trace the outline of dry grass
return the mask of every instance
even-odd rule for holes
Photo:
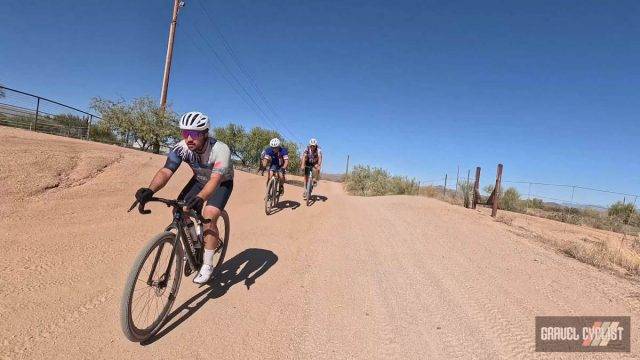
[[[503,223],[509,226],[511,226],[513,223],[514,219],[513,217],[502,214],[501,214],[496,217],[495,221]]]
[[[620,237],[610,233],[603,233],[599,235],[589,234],[587,228],[575,227],[567,232],[555,232],[546,226],[542,228],[535,226],[533,222],[529,223],[518,217],[523,215],[514,214],[510,216],[503,213],[498,215],[495,221],[503,223],[511,227],[513,233],[532,239],[575,259],[598,268],[610,270],[620,275],[640,275],[640,237],[627,235]]]

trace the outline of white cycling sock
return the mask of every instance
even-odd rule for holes
[[[215,252],[215,250],[210,250],[206,249],[204,250],[203,263],[204,265],[208,265],[213,266],[213,259]]]

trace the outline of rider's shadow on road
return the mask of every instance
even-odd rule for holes
[[[328,200],[329,199],[325,196],[319,195],[312,195],[310,200],[309,205],[310,206],[317,202],[317,201],[321,201],[324,202]]]
[[[291,200],[285,200],[277,203],[273,209],[271,211],[269,215],[271,215],[281,211],[285,209],[289,208],[293,210],[297,209],[301,205],[299,202]]]
[[[224,295],[231,286],[243,281],[248,290],[255,283],[256,279],[262,275],[279,260],[277,255],[271,251],[263,249],[250,248],[245,250],[223,263],[218,273],[210,283],[206,285],[206,288],[189,299],[167,316],[165,324],[170,324],[150,339],[140,344],[143,345],[149,345],[158,340],[174,329],[186,320],[202,307],[208,300],[218,298]]]

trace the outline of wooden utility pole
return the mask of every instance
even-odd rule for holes
[[[167,96],[169,81],[170,72],[172,59],[173,49],[175,35],[175,31],[177,24],[177,20],[180,7],[181,9],[185,5],[184,1],[174,0],[172,20],[170,24],[168,42],[166,55],[161,93],[160,105],[163,110],[166,106]]]
[[[477,202],[479,194],[479,184],[480,180],[481,168],[477,166],[476,170],[475,183],[474,182],[473,194],[472,209],[476,209]]]
[[[492,212],[491,216],[496,218],[499,202],[500,200],[501,182],[503,168],[503,164],[499,164],[498,163],[496,180],[494,190],[494,196],[492,206]]]

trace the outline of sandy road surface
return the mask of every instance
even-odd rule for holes
[[[407,197],[356,198],[345,195],[339,184],[322,182],[316,192],[328,198],[311,206],[288,207],[269,217],[264,215],[261,200],[265,178],[239,172],[228,209],[233,229],[226,266],[237,274],[229,287],[196,287],[185,278],[175,304],[173,318],[155,341],[145,346],[127,341],[119,329],[119,300],[129,267],[144,242],[170,221],[167,209],[155,204],[151,215],[126,214],[135,189],[147,183],[156,169],[163,164],[163,157],[114,147],[0,127],[0,309],[0,358],[195,358],[272,359],[295,358],[401,358],[588,358],[578,354],[540,354],[534,352],[534,315],[630,315],[635,325],[640,304],[638,288],[628,281],[565,257],[510,232],[505,224],[494,222],[486,215],[425,198]],[[173,196],[190,176],[185,168],[160,195]],[[638,331],[632,334],[632,354],[587,356],[591,358],[637,357]],[[287,185],[284,199],[300,200],[300,188]],[[261,268],[253,286],[245,286],[247,275]]]

